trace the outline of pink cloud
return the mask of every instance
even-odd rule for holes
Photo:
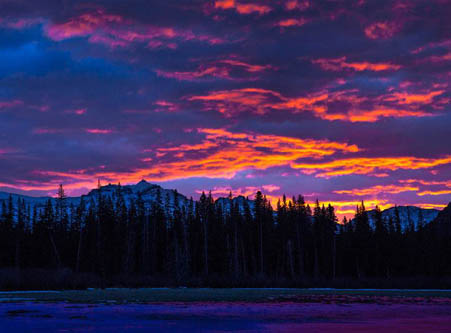
[[[113,132],[113,130],[109,129],[104,129],[92,128],[88,128],[90,129],[85,129],[85,132],[91,134],[109,134]]]
[[[386,21],[382,21],[384,22],[376,22],[366,27],[364,30],[366,36],[371,39],[387,39],[392,38],[399,29],[399,27],[394,23]]]
[[[31,26],[43,23],[45,21],[41,18],[18,18],[20,19],[13,20],[9,20],[1,21],[0,19],[0,25],[11,29],[22,30]]]
[[[35,134],[39,135],[48,134],[54,134],[63,133],[64,131],[63,129],[45,128],[35,128],[32,133]]]
[[[165,111],[174,112],[178,111],[179,108],[178,105],[168,101],[163,100],[159,100],[154,103],[157,107],[156,111]]]
[[[325,70],[340,71],[346,69],[351,69],[355,71],[378,71],[397,70],[401,68],[401,66],[390,63],[373,63],[365,61],[360,61],[352,62],[346,61],[346,57],[340,57],[342,58],[320,59],[312,60],[312,63],[317,64]]]
[[[76,109],[66,110],[65,113],[78,115],[82,115],[86,114],[87,110],[87,108],[79,108],[81,109]]]
[[[216,0],[214,7],[218,9],[226,10],[233,9],[240,14],[246,15],[256,13],[260,15],[266,14],[271,11],[271,7],[264,4],[254,3],[244,3],[233,0]]]
[[[21,100],[13,100],[11,101],[0,101],[0,110],[2,109],[13,108],[15,107],[24,105],[24,102]]]
[[[287,0],[285,4],[285,8],[288,10],[296,10],[296,9],[300,10],[304,10],[308,9],[311,5],[309,1],[307,0]]]
[[[103,44],[112,48],[128,46],[133,43],[145,43],[151,49],[163,47],[175,49],[177,45],[176,41],[199,41],[208,43],[213,45],[224,42],[222,39],[203,34],[196,34],[189,30],[181,30],[171,27],[164,27],[145,24],[126,19],[119,15],[111,14],[101,9],[74,17],[63,23],[54,23],[48,24],[45,31],[48,37],[56,41],[60,41],[76,37],[89,37],[89,43]]]
[[[195,70],[189,71],[168,71],[158,70],[156,71],[159,76],[176,79],[182,81],[194,81],[209,77],[213,77],[232,80],[234,76],[239,77],[243,76],[243,73],[255,73],[262,72],[269,69],[273,69],[272,65],[259,65],[246,63],[246,62],[234,59],[225,59],[223,60],[219,60],[199,65]]]
[[[297,19],[293,18],[289,18],[277,22],[276,25],[283,28],[297,26],[302,26],[309,22],[307,19],[301,18]]]
[[[391,117],[399,118],[404,117],[421,117],[432,116],[436,114],[424,111],[424,105],[439,110],[444,108],[446,100],[436,98],[444,92],[440,90],[435,90],[411,92],[399,90],[391,90],[384,94],[377,96],[362,96],[357,89],[351,89],[339,91],[324,89],[301,96],[295,97],[288,97],[272,90],[248,88],[230,90],[214,91],[207,94],[187,97],[188,101],[198,101],[204,103],[204,109],[217,111],[228,117],[233,117],[243,113],[258,114],[267,114],[272,111],[285,110],[293,113],[310,112],[316,117],[331,121],[338,120],[352,122],[375,122],[382,118]],[[341,105],[338,110],[335,105]]]

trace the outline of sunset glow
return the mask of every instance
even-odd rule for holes
[[[451,42],[447,5],[441,0],[380,2],[356,1],[351,4],[301,0],[265,1],[224,0],[194,2],[133,0],[128,8],[114,1],[27,3],[0,0],[0,190],[37,196],[55,195],[58,185],[63,183],[68,195],[81,195],[98,186],[96,182],[130,184],[145,179],[197,199],[202,191],[211,191],[215,198],[232,195],[254,196],[261,189],[274,206],[281,197],[302,194],[310,204],[317,200],[334,205],[340,217],[353,215],[356,207],[363,199],[368,206],[416,205],[427,208],[441,208],[451,200],[451,93],[450,88]]]

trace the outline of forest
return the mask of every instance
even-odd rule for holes
[[[274,208],[261,192],[256,192],[252,206],[245,199],[241,204],[230,195],[227,206],[219,205],[210,194],[203,193],[197,201],[190,199],[187,205],[179,205],[176,190],[172,202],[157,192],[157,198],[149,208],[138,194],[137,200],[125,201],[119,186],[114,195],[103,195],[100,188],[96,197],[86,202],[82,197],[79,205],[68,205],[62,185],[55,200],[49,200],[41,210],[19,199],[16,203],[11,197],[1,203],[0,218],[0,289],[77,288],[122,286],[271,287],[449,287],[451,283],[451,234],[438,227],[435,221],[425,225],[419,215],[419,227],[411,225],[403,230],[398,213],[393,219],[383,219],[380,210],[376,208],[374,227],[370,226],[366,208],[363,202],[357,207],[354,219],[338,221],[333,207],[321,205],[318,201],[311,207],[306,204],[302,195],[288,199],[284,196]]]

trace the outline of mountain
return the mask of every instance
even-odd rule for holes
[[[134,185],[122,185],[111,184],[92,190],[87,194],[80,197],[67,197],[67,205],[77,206],[82,198],[89,207],[91,201],[97,202],[100,190],[102,196],[110,196],[112,199],[120,193],[127,204],[133,200],[136,201],[140,195],[148,209],[158,200],[158,194],[160,197],[161,203],[171,211],[175,205],[175,197],[177,197],[179,207],[183,207],[189,204],[189,199],[185,196],[172,189],[165,189],[158,185],[143,180]],[[439,215],[439,210],[431,209],[425,209],[414,206],[398,206],[402,230],[406,229],[412,222],[416,228],[418,227],[421,213],[425,224],[429,223]],[[55,203],[57,199],[49,197],[33,197],[24,195],[12,194],[4,192],[0,192],[0,205],[3,200],[8,200],[9,196],[12,196],[14,204],[17,204],[18,199],[24,199],[26,203],[36,207],[40,209],[44,208],[46,202],[49,198]],[[230,211],[231,203],[238,203],[241,213],[243,213],[246,200],[252,213],[254,206],[254,201],[242,196],[238,196],[231,199],[227,198],[217,198],[216,203],[221,206],[224,212]],[[382,214],[383,219],[387,221],[395,216],[396,207],[392,207],[383,211]],[[374,228],[375,210],[369,210],[368,214],[371,226]]]
[[[405,230],[412,222],[416,230],[420,224],[421,214],[422,216],[423,224],[428,224],[436,218],[440,211],[435,209],[426,209],[414,206],[397,206],[382,211],[382,216],[383,220],[388,221],[391,217],[394,221],[396,214],[396,209],[398,210],[400,219],[401,225],[402,230]],[[375,218],[376,210],[370,210],[367,212],[370,222],[370,226],[374,228],[375,226]]]
[[[450,202],[447,207],[444,208],[430,224],[433,229],[440,235],[446,237],[451,235],[451,202]]]
[[[96,202],[98,199],[100,190],[103,197],[109,197],[113,199],[120,193],[124,199],[127,205],[133,200],[136,201],[140,195],[146,207],[150,208],[152,204],[158,200],[158,194],[160,197],[161,203],[171,210],[174,208],[175,198],[177,195],[178,205],[182,207],[188,204],[189,199],[175,190],[169,189],[165,189],[158,185],[152,184],[143,180],[134,185],[127,185],[123,186],[114,184],[109,184],[105,186],[101,186],[100,189],[96,189],[92,190],[87,194],[80,197],[68,197],[66,201],[68,208],[72,205],[77,206],[83,197],[83,199],[88,207],[92,201]],[[44,208],[46,203],[50,199],[54,205],[56,202],[56,198],[52,197],[34,197],[23,195],[4,192],[0,192],[0,203],[8,200],[11,195],[14,205],[17,205],[18,199],[24,200],[26,204],[35,207],[39,210]]]
[[[97,199],[100,191],[102,195],[111,197],[112,199],[120,193],[123,197],[126,203],[127,203],[133,200],[136,201],[140,195],[148,209],[152,204],[159,200],[165,205],[168,204],[169,208],[173,209],[175,205],[175,197],[177,196],[178,205],[181,207],[187,205],[189,201],[189,199],[175,190],[169,189],[165,189],[158,185],[149,183],[143,180],[134,185],[127,185],[123,186],[119,185],[111,184],[103,186],[99,189],[94,189],[87,194],[82,196],[85,202],[89,203],[89,201]],[[158,200],[158,194],[160,197]]]
[[[254,201],[247,198],[241,195],[236,197],[235,196],[232,200],[229,198],[225,198],[221,197],[216,200],[216,204],[221,206],[222,210],[225,212],[230,212],[232,202],[234,204],[238,203],[239,209],[240,209],[240,213],[243,214],[244,212],[245,203],[246,201],[249,206],[250,212],[252,213],[254,209]]]

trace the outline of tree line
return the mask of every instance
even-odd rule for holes
[[[333,207],[321,205],[318,201],[311,208],[301,196],[279,200],[275,209],[261,192],[257,192],[251,206],[248,200],[232,200],[231,193],[225,207],[214,200],[211,194],[202,193],[199,200],[190,199],[186,205],[180,205],[177,192],[173,191],[174,198],[163,198],[158,189],[155,201],[148,207],[139,193],[136,200],[125,201],[119,185],[114,195],[103,195],[101,189],[88,202],[82,197],[78,206],[69,205],[61,185],[56,200],[48,200],[43,209],[32,206],[22,199],[14,202],[12,197],[2,202],[0,216],[0,267],[11,267],[19,270],[32,268],[49,269],[67,269],[75,273],[91,273],[106,283],[116,277],[144,276],[158,278],[162,285],[172,283],[183,285],[195,280],[201,286],[216,277],[224,286],[239,286],[248,281],[290,281],[301,286],[303,281],[333,281],[337,279],[351,279],[407,277],[417,276],[446,277],[451,275],[451,264],[448,259],[451,254],[451,235],[442,235],[429,225],[420,222],[416,229],[413,224],[403,229],[397,209],[393,218],[383,220],[381,210],[377,207],[372,228],[363,202],[358,206],[353,220],[339,223]]]

